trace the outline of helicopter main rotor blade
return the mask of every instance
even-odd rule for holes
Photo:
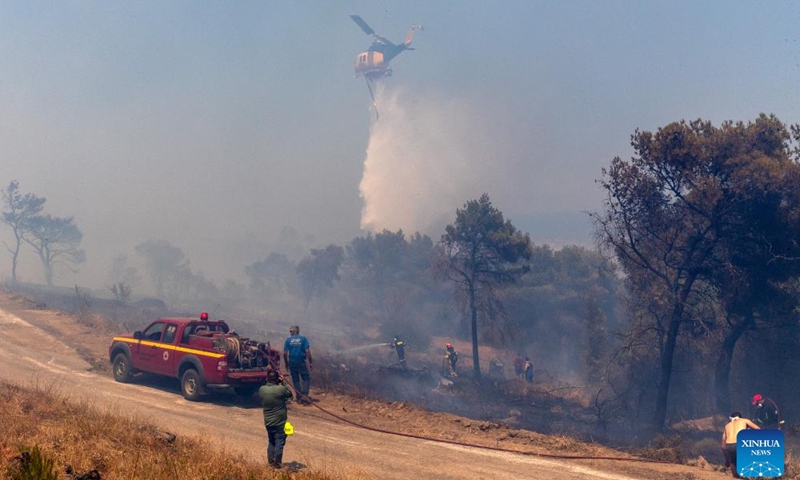
[[[380,36],[376,34],[377,35],[373,35],[375,39],[384,44],[393,47],[397,46],[392,42],[384,37]]]
[[[350,18],[368,35],[375,35],[374,30],[358,15],[350,15]]]

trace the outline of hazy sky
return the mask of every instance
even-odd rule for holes
[[[148,239],[164,239],[183,249],[195,270],[216,281],[242,276],[243,266],[266,257],[284,227],[296,229],[304,245],[344,244],[367,228],[425,232],[437,240],[459,206],[483,193],[537,243],[590,242],[579,211],[598,210],[603,196],[595,181],[614,156],[630,157],[629,138],[636,128],[651,130],[680,119],[752,120],[761,112],[774,113],[786,123],[800,123],[800,2],[714,1],[314,1],[292,2],[77,1],[0,1],[0,185],[18,179],[22,190],[46,197],[48,212],[61,216],[75,215],[89,258],[79,274],[56,279],[59,284],[101,285],[113,256],[123,252],[136,262],[134,246]],[[371,41],[347,16],[359,13],[379,34],[401,43],[412,22],[425,26],[414,38],[415,49],[393,59],[394,75],[376,89],[380,119],[375,121],[364,79],[353,78],[354,56]],[[10,255],[0,256],[0,274],[9,275]],[[40,270],[32,269],[22,279],[42,281]]]

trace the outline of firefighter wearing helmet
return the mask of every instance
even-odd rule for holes
[[[406,345],[405,341],[401,339],[398,335],[395,335],[391,343],[389,343],[389,346],[395,349],[398,359],[398,364],[403,370],[407,369],[406,361],[404,351]]]
[[[447,343],[445,346],[446,351],[445,358],[447,360],[449,371],[450,377],[457,377],[456,368],[458,359],[458,355],[451,343]]]
[[[752,397],[751,406],[751,420],[763,429],[780,429],[782,422],[780,418],[779,410],[777,404],[771,399],[760,394],[756,394]]]

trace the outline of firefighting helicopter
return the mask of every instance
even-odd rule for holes
[[[392,75],[392,70],[390,66],[390,61],[405,50],[415,50],[410,47],[415,31],[424,29],[421,25],[412,24],[404,42],[400,44],[395,44],[386,38],[377,34],[359,15],[350,15],[350,17],[367,35],[371,35],[374,39],[370,47],[357,55],[354,67],[356,76],[363,76],[366,80],[377,114],[377,110],[370,82],[378,80]]]
[[[355,63],[355,72],[357,76],[363,76],[370,80],[377,80],[387,76],[391,76],[392,72],[389,62],[400,53],[406,50],[415,50],[410,47],[415,31],[424,29],[421,25],[412,25],[403,43],[398,45],[379,35],[358,15],[350,15],[350,18],[368,35],[373,36],[374,40],[371,46],[365,51],[358,54]]]

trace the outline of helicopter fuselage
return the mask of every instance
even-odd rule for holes
[[[376,42],[366,51],[362,52],[357,55],[355,63],[355,72],[357,76],[364,76],[372,80],[377,79],[391,75],[392,71],[389,65],[390,61],[404,50],[410,50],[407,46],[403,44],[391,46]]]
[[[354,67],[356,76],[364,76],[371,80],[378,79],[390,75],[391,69],[390,69],[383,53],[369,50],[364,52],[359,53],[356,59]]]
[[[351,19],[360,27],[365,34],[372,36],[374,40],[371,46],[367,50],[362,52],[357,55],[354,67],[356,76],[363,76],[370,80],[376,80],[391,75],[392,71],[389,64],[392,59],[405,50],[414,50],[410,48],[415,30],[423,29],[421,25],[412,24],[410,29],[403,43],[399,44],[395,44],[386,38],[379,35],[358,15],[350,15]]]

